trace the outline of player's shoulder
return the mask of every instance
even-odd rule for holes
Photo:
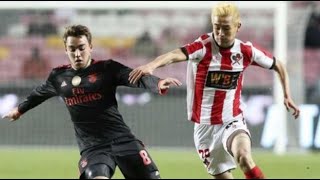
[[[252,51],[258,51],[256,50],[266,52],[268,51],[263,47],[256,43],[254,43],[250,41],[245,41],[247,42],[240,41],[241,45],[246,48],[242,48],[245,49]]]
[[[63,72],[72,68],[71,65],[72,64],[65,64],[57,66],[52,69],[52,73],[54,74],[58,73]]]
[[[198,41],[203,41],[201,42],[211,41],[213,37],[212,34],[213,33],[205,33],[201,35],[195,40]]]
[[[235,41],[239,43],[237,44],[239,44],[247,46],[253,46],[253,43],[250,41],[244,41],[236,38]]]
[[[106,60],[102,60],[102,62],[106,65],[115,64],[113,63],[118,63],[116,60],[112,59],[108,59]]]
[[[103,66],[104,64],[108,63],[109,60],[100,60],[92,59],[92,65],[95,66]]]
[[[110,58],[111,59],[104,59],[98,60],[94,59],[92,63],[93,64],[105,64],[117,62],[115,60]]]
[[[53,70],[58,71],[65,70],[66,69],[70,69],[71,68],[71,64],[62,64],[64,65],[60,65],[53,68]]]
[[[117,65],[121,65],[122,63],[116,60],[112,59],[107,59],[109,60],[103,60],[105,66],[112,66]]]
[[[235,39],[235,43],[234,47],[238,49],[241,49],[242,52],[246,52],[250,53],[254,50],[254,46],[252,42],[250,41],[243,41],[239,39]]]
[[[98,66],[103,66],[104,69],[109,69],[107,70],[114,69],[112,70],[117,69],[118,69],[123,66],[121,63],[113,59],[109,59],[105,60],[98,60],[93,63]]]
[[[249,56],[253,55],[252,54],[253,48],[253,44],[249,41],[243,41],[239,39],[237,39],[236,37],[235,42],[233,46],[233,49],[240,51],[241,51],[242,54],[247,54]]]
[[[205,33],[201,35],[193,42],[197,43],[201,43],[203,46],[207,44],[212,42],[213,41],[213,37],[212,33]]]
[[[69,64],[63,64],[65,65],[60,65],[52,68],[51,72],[50,73],[50,78],[52,78],[58,76],[62,74],[70,69],[71,69],[71,65]]]

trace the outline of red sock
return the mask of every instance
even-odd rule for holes
[[[263,179],[265,178],[264,175],[258,166],[255,166],[255,167],[248,171],[244,173],[247,180],[248,179]]]

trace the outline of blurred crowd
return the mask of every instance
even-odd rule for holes
[[[0,83],[22,79],[45,79],[50,68],[68,63],[64,53],[64,49],[61,36],[65,26],[71,24],[83,24],[88,26],[92,29],[95,52],[93,59],[104,59],[111,58],[124,63],[132,67],[136,67],[154,58],[160,54],[193,41],[200,33],[211,32],[210,15],[200,11],[177,11],[173,12],[168,10],[143,10],[139,11],[129,10],[75,10],[69,9],[47,10],[8,10],[2,9],[0,15],[3,24],[0,28]],[[320,16],[319,3],[311,1],[304,2],[298,1],[290,3],[292,8],[300,8],[313,7],[312,12],[306,23],[305,33],[303,38],[305,47],[303,56],[304,60],[305,78],[308,93],[317,94],[320,90],[320,64],[317,59],[320,55]],[[249,40],[272,52],[274,39],[273,40],[274,27],[269,25],[273,23],[273,11],[244,11],[242,28],[239,33],[240,39]],[[260,77],[255,76],[255,70],[249,70],[245,78],[248,87],[270,87],[273,82],[273,75],[267,72],[262,72]],[[158,75],[174,76],[185,83],[186,65],[182,63],[162,69]]]

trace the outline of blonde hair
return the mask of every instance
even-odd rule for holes
[[[212,9],[211,18],[213,21],[213,17],[218,16],[218,17],[231,16],[233,17],[233,20],[235,24],[239,24],[240,22],[240,13],[238,8],[235,4],[228,2],[222,2],[220,3],[219,3],[215,6]]]

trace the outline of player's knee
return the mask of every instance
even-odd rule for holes
[[[86,169],[84,173],[84,179],[107,179],[111,177],[112,173],[110,168],[105,164],[94,164],[96,165],[92,165],[87,168]]]
[[[159,171],[155,171],[153,172],[152,172],[148,175],[150,176],[146,178],[149,179],[161,179]]]

